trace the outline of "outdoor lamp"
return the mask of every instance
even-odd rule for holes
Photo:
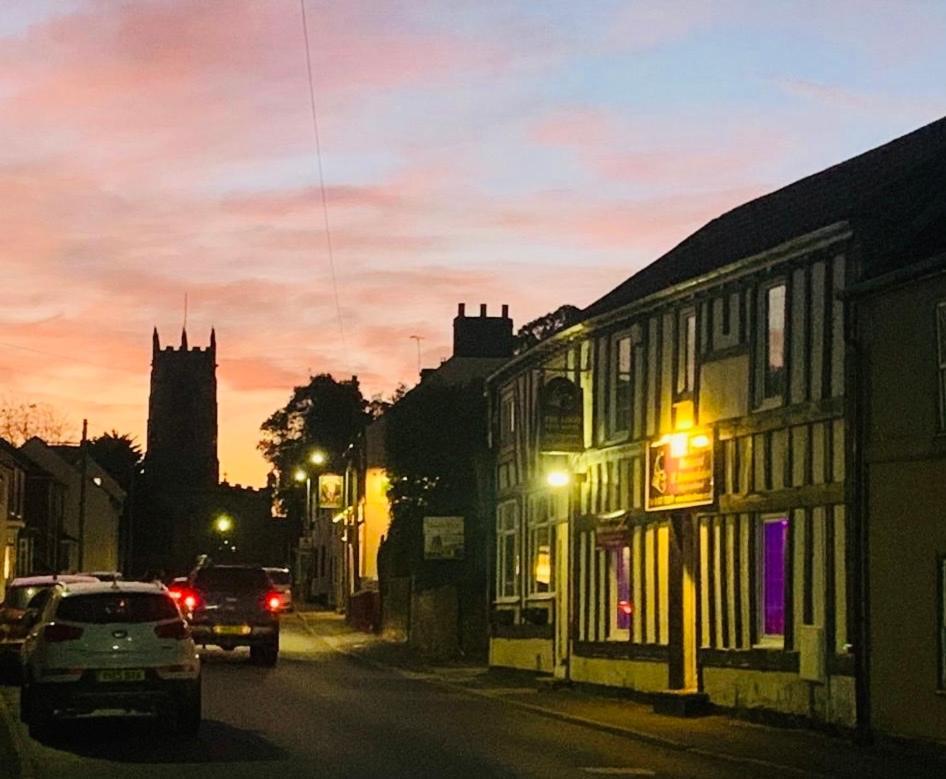
[[[326,461],[326,455],[321,451],[318,450],[311,453],[309,460],[312,464],[319,466],[324,464]]]
[[[546,472],[546,483],[551,487],[563,487],[568,485],[571,479],[571,475],[568,471],[560,469],[557,469]]]
[[[293,474],[295,481],[300,483],[305,482],[307,478],[307,474],[301,469],[297,469]]]
[[[224,513],[216,518],[214,525],[216,530],[221,533],[227,533],[233,528],[233,519]]]

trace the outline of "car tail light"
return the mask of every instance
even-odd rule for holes
[[[177,587],[169,588],[168,593],[175,601],[180,601],[184,594],[182,589]]]
[[[82,628],[69,625],[53,623],[45,627],[43,633],[44,639],[48,642],[55,643],[76,640],[80,638],[83,634]]]
[[[200,604],[200,599],[195,591],[187,588],[178,587],[169,589],[169,595],[178,603],[179,607],[187,611],[192,611]]]
[[[186,624],[180,620],[175,622],[156,625],[154,631],[158,638],[168,639],[183,640],[190,636],[190,632]]]
[[[186,609],[189,611],[193,611],[198,605],[200,601],[197,595],[192,592],[188,592],[183,595],[181,601]]]
[[[267,610],[274,612],[279,611],[282,605],[282,600],[278,592],[268,592],[264,599],[264,605]]]

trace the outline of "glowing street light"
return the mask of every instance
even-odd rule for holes
[[[221,514],[214,520],[214,527],[216,531],[222,534],[228,533],[233,527],[233,520],[229,515]]]
[[[308,478],[308,476],[304,470],[299,468],[294,471],[293,477],[295,481],[301,483],[305,482]]]
[[[319,466],[324,465],[327,459],[325,453],[319,450],[316,450],[311,453],[309,457],[309,461],[314,465]]]

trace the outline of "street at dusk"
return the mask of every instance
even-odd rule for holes
[[[946,777],[946,0],[547,0],[0,0],[0,778],[29,779],[311,777]]]
[[[670,727],[631,702],[632,716],[607,723],[613,700],[597,706],[586,698],[544,692],[522,679],[492,678],[470,665],[435,668],[385,667],[358,655],[374,642],[346,631],[337,618],[316,612],[310,615],[311,632],[296,618],[287,619],[283,663],[273,671],[251,667],[244,654],[209,653],[206,662],[206,720],[198,737],[171,737],[146,720],[129,722],[105,719],[83,721],[71,734],[42,743],[28,742],[22,757],[28,779],[123,777],[300,777],[592,777],[602,775],[660,777],[843,777],[940,776],[946,764],[903,759],[902,753],[873,750],[860,757],[847,745],[842,754],[832,755],[828,738],[790,732],[782,745],[775,729],[715,722],[689,728],[683,720]],[[5,687],[2,700],[12,710],[16,694]],[[731,745],[718,742],[720,729],[733,732]],[[22,728],[15,737],[29,741]]]

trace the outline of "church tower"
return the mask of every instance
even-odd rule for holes
[[[215,332],[211,330],[209,347],[188,347],[186,328],[182,332],[180,349],[167,346],[162,350],[156,327],[152,339],[152,358],[145,466],[149,484],[165,493],[208,491],[216,488],[219,478],[217,447],[216,345]]]

